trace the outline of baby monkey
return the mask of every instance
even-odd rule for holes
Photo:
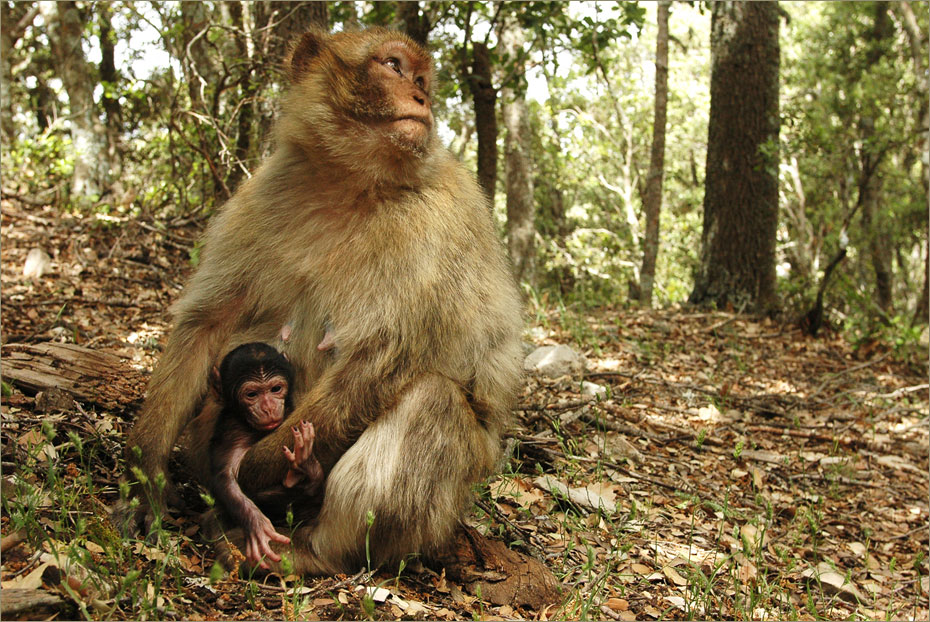
[[[230,518],[245,530],[246,558],[250,564],[267,569],[264,557],[278,562],[282,558],[271,549],[271,541],[287,544],[290,538],[276,532],[270,520],[257,504],[268,510],[284,510],[290,500],[310,498],[317,494],[325,477],[321,465],[312,453],[316,430],[310,422],[302,421],[293,428],[294,449],[282,448],[290,466],[281,484],[248,497],[239,486],[237,479],[241,462],[248,450],[263,437],[280,426],[293,408],[291,391],[294,381],[294,369],[285,356],[267,344],[255,342],[239,346],[226,355],[218,368],[214,367],[210,382],[223,406],[210,445],[212,492]]]

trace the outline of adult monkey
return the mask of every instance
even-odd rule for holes
[[[148,398],[127,442],[127,457],[151,480],[164,472],[171,448],[205,396],[211,363],[239,343],[273,340],[284,324],[293,328],[283,350],[296,368],[297,406],[284,425],[257,443],[243,459],[238,480],[248,495],[279,483],[288,467],[280,446],[291,442],[290,427],[305,419],[316,428],[315,453],[327,475],[323,506],[314,522],[291,533],[296,572],[327,573],[353,570],[364,561],[368,511],[376,516],[370,535],[372,562],[389,563],[410,553],[437,554],[449,543],[473,482],[491,472],[499,452],[499,442],[520,377],[520,302],[484,197],[470,174],[438,142],[431,107],[433,71],[430,57],[408,37],[381,29],[332,35],[312,32],[302,37],[290,57],[291,82],[276,130],[277,150],[231,199],[207,230],[202,262],[175,308],[175,327],[149,385]],[[189,453],[203,452],[210,435],[194,432]],[[334,353],[318,350],[327,325],[331,327]],[[216,410],[208,404],[199,420]]]

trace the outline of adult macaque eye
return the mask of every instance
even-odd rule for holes
[[[425,87],[426,83],[424,77],[417,77],[414,82],[415,85],[420,88],[424,90],[425,90],[426,86]]]
[[[400,60],[394,57],[389,57],[383,63],[397,73],[398,75],[402,75],[401,65]]]

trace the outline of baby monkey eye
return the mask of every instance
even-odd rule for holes
[[[402,73],[400,60],[395,57],[388,57],[383,63],[394,71],[399,75],[403,75]]]
[[[259,394],[255,391],[250,391],[245,394],[247,398],[251,399],[255,399],[258,395]]]
[[[282,391],[284,387],[280,385],[276,385],[271,388],[271,392],[274,393],[278,393]]]

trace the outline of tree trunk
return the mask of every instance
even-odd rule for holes
[[[329,22],[329,17],[328,2],[318,0],[307,3],[307,10],[308,28],[312,27],[324,30],[328,32],[330,27]]]
[[[711,93],[701,257],[694,288],[689,299],[693,303],[715,303],[719,308],[728,305],[747,306],[758,311],[772,311],[775,305],[775,245],[778,211],[778,190],[777,186],[779,115],[778,89],[779,69],[779,5],[774,2],[718,2],[711,5],[712,17],[711,49],[712,55]]]
[[[486,45],[475,41],[472,45],[472,65],[467,82],[473,98],[477,139],[477,177],[479,184],[492,203],[495,195],[497,174],[497,141],[498,131],[496,113],[497,91],[492,83],[490,53]]]
[[[656,73],[655,81],[654,125],[650,164],[647,180],[644,202],[646,221],[643,250],[643,261],[640,276],[640,303],[644,306],[651,307],[655,272],[659,243],[659,231],[662,196],[668,92],[668,44],[669,36],[668,27],[670,1],[658,2],[657,13]]]
[[[235,44],[235,58],[244,65],[239,81],[237,127],[236,140],[234,153],[235,159],[226,179],[226,187],[234,191],[249,172],[250,157],[253,145],[252,136],[255,102],[258,87],[255,82],[254,23],[251,12],[253,7],[252,3],[229,3],[230,10],[229,17],[230,23],[240,35],[234,38]]]
[[[920,29],[910,3],[902,1],[895,4],[901,14],[904,27],[912,52],[912,56],[920,94],[918,101],[919,153],[926,154],[930,135],[930,83],[927,76],[927,66],[926,49],[927,37]],[[922,286],[913,317],[915,323],[928,324],[930,312],[930,240],[924,240],[924,273]],[[930,196],[930,169],[927,158],[921,156],[921,181],[926,195]],[[924,230],[923,235],[928,235]]]
[[[893,282],[892,261],[892,249],[888,232],[880,215],[881,177],[877,170],[883,154],[873,153],[869,146],[873,145],[874,133],[874,120],[865,116],[860,122],[864,146],[860,155],[862,176],[859,186],[859,202],[861,206],[863,226],[867,237],[868,252],[875,276],[875,301],[885,316],[882,320],[887,321],[893,312],[892,286]]]
[[[324,1],[293,2],[278,0],[260,4],[256,4],[256,23],[260,25],[273,25],[274,38],[267,50],[268,60],[283,65],[284,59],[290,47],[298,37],[311,28],[329,32],[330,28],[329,17],[329,3]]]
[[[99,118],[93,96],[96,71],[86,60],[82,46],[85,23],[85,15],[74,1],[61,2],[42,2],[41,10],[47,24],[52,58],[68,96],[70,112],[70,130],[74,153],[74,168],[71,190],[72,197],[81,200],[98,198],[108,182],[110,167],[105,141],[105,132]]]
[[[22,2],[13,4],[3,1],[0,5],[0,22],[2,26],[0,30],[0,63],[2,63],[2,75],[0,75],[0,130],[7,146],[15,137],[15,128],[13,120],[14,108],[12,88],[13,84],[14,46],[33,22],[39,11],[39,5],[29,7],[27,3]]]
[[[930,239],[925,243],[924,254],[924,273],[922,287],[913,318],[915,323],[927,324],[930,320]]]
[[[102,88],[101,102],[105,115],[107,153],[111,166],[111,175],[114,193],[120,198],[124,193],[121,180],[122,170],[122,150],[120,136],[122,129],[122,111],[118,95],[119,74],[116,69],[115,58],[115,46],[117,38],[112,25],[112,4],[100,2],[94,5],[97,12],[101,53],[101,60],[99,65],[100,81]]]
[[[420,11],[420,3],[416,1],[400,1],[396,3],[397,5],[397,18],[400,23],[400,29],[418,43],[425,46],[428,41],[428,36],[432,26],[429,15]]]
[[[518,281],[534,282],[535,262],[534,190],[533,185],[531,151],[531,134],[526,101],[526,86],[523,61],[517,61],[508,85],[503,88],[502,118],[506,129],[505,152],[506,203],[507,213],[506,231],[510,255]],[[520,59],[525,42],[523,30],[517,21],[511,18],[506,21],[501,33],[501,45],[510,59]]]
[[[875,132],[875,120],[880,111],[873,105],[862,114],[859,120],[862,142],[860,153],[860,166],[859,201],[862,211],[863,224],[867,238],[868,252],[875,276],[875,301],[884,316],[882,320],[887,321],[893,313],[893,284],[892,251],[887,221],[882,215],[880,210],[882,176],[879,170],[886,148],[881,146]],[[865,59],[865,71],[869,71],[886,53],[894,28],[888,13],[888,4],[879,2],[873,4],[874,16],[873,28],[868,32]]]

